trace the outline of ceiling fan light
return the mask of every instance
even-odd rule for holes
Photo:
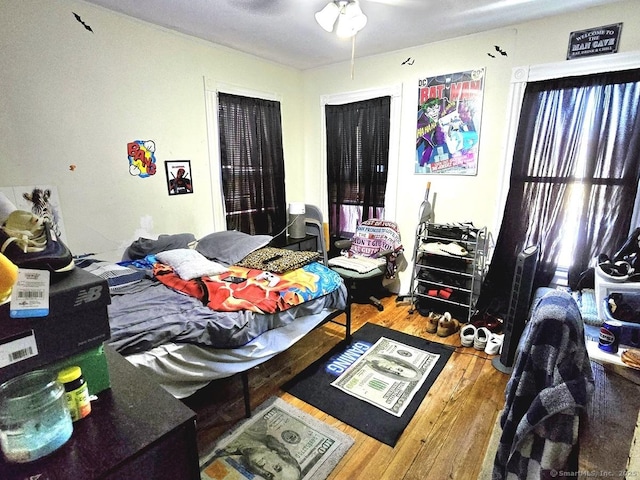
[[[332,32],[336,20],[340,14],[340,7],[336,3],[332,1],[327,4],[323,9],[315,14],[315,18],[317,22],[324,30],[328,32]]]
[[[338,19],[336,30],[336,35],[343,38],[351,37],[358,33],[367,23],[367,17],[362,12],[357,2],[351,2],[345,6]]]

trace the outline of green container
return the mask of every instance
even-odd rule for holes
[[[110,387],[110,378],[107,361],[103,345],[101,345],[64,359],[47,367],[48,370],[57,375],[58,372],[69,366],[79,366],[81,370],[88,387],[89,395],[96,395]]]

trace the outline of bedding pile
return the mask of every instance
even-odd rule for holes
[[[315,252],[296,252],[266,247],[271,236],[253,236],[233,231],[210,234],[196,243],[189,234],[166,235],[156,240],[140,239],[127,249],[124,261],[117,264],[87,259],[77,262],[79,266],[107,279],[112,297],[109,312],[111,331],[110,345],[123,355],[144,352],[167,342],[187,343],[216,348],[235,348],[246,344],[266,331],[288,325],[301,316],[317,314],[328,308],[343,309],[346,305],[346,289],[338,274],[316,261],[320,256]],[[256,268],[263,265],[277,272]]]

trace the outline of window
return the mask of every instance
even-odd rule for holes
[[[624,240],[630,230],[640,175],[640,69],[615,71],[526,82],[514,144],[509,188],[499,234],[480,304],[486,304],[488,298],[501,296],[500,292],[508,292],[517,254],[529,245],[537,244],[541,249],[535,285],[550,285],[560,265],[567,264],[577,273],[584,271],[599,253],[613,252]]]
[[[349,237],[354,233],[358,223],[369,218],[384,218],[385,197],[389,166],[389,146],[391,97],[386,96],[378,98],[338,105],[326,105],[325,110],[327,141],[327,182],[329,206],[329,230],[332,237]]]
[[[221,183],[226,215],[226,228],[252,234],[266,234],[275,235],[284,229],[286,225],[285,181],[280,108],[280,102],[224,93],[218,93],[218,120],[219,136]]]

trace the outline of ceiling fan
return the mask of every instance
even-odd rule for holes
[[[315,18],[317,22],[322,28],[328,32],[332,32],[335,26],[335,32],[338,37],[345,38],[349,38],[354,36],[367,24],[367,17],[363,13],[357,0],[336,0],[330,2],[320,11],[315,14]]]

